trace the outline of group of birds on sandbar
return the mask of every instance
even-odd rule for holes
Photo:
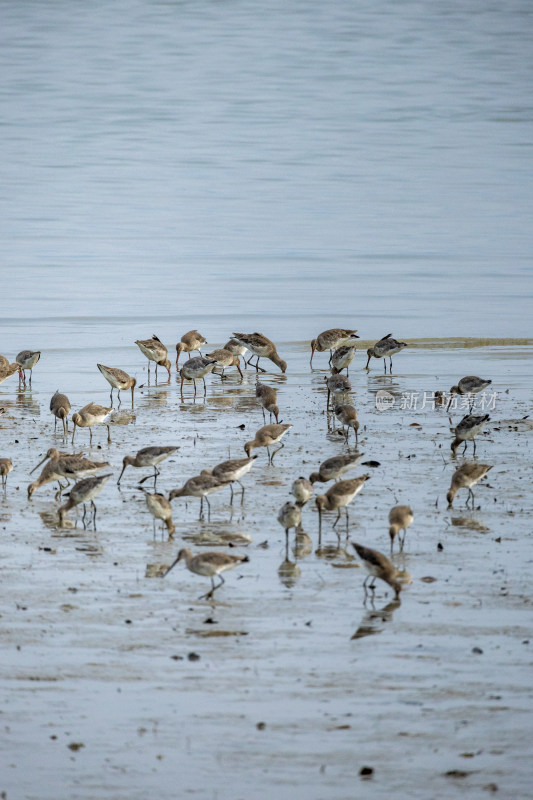
[[[256,380],[255,397],[262,410],[264,423],[268,412],[269,419],[244,446],[246,458],[230,459],[202,471],[166,496],[156,491],[159,464],[179,450],[178,446],[147,446],[138,451],[135,456],[126,455],[117,482],[119,486],[127,467],[146,469],[153,466],[153,473],[141,479],[139,486],[145,493],[147,507],[155,520],[159,520],[166,526],[169,537],[173,537],[172,500],[181,497],[200,498],[200,515],[205,501],[210,515],[209,495],[229,486],[233,503],[235,482],[241,486],[241,503],[246,490],[241,480],[252,468],[258,456],[252,450],[266,448],[269,465],[284,446],[282,439],[293,425],[279,422],[279,408],[276,388]],[[288,365],[279,355],[275,344],[262,333],[234,333],[224,346],[203,356],[201,350],[208,342],[196,329],[183,335],[176,346],[176,368],[180,373],[182,394],[184,381],[192,381],[196,398],[196,382],[201,380],[206,393],[205,375],[213,372],[225,380],[225,370],[235,366],[242,379],[241,360],[259,373],[267,371],[258,363],[267,358],[285,374]],[[301,530],[303,508],[314,495],[314,484],[335,481],[329,489],[315,498],[321,532],[323,512],[338,512],[332,529],[339,523],[344,508],[347,539],[349,527],[348,506],[363,488],[370,474],[344,480],[345,473],[359,465],[364,454],[357,452],[328,457],[309,478],[298,477],[290,488],[295,501],[285,502],[276,518],[285,531],[287,552],[290,529]],[[83,504],[83,522],[90,503],[93,521],[96,516],[95,499],[113,473],[97,474],[110,467],[109,461],[97,462],[84,457],[82,453],[66,453],[51,447],[32,472],[46,462],[38,478],[28,486],[28,499],[46,483],[58,482],[57,500],[73,480],[67,500],[58,510],[59,525],[67,524],[67,512]],[[346,443],[353,428],[357,446],[359,425],[357,411],[351,403],[341,402],[352,389],[348,374],[356,353],[357,330],[336,328],[324,331],[311,341],[311,367],[315,353],[329,352],[330,375],[326,375],[327,407],[341,423]],[[71,415],[74,442],[76,427],[88,428],[91,442],[93,425],[106,425],[110,442],[110,416],[113,411],[113,390],[117,390],[117,399],[120,406],[120,391],[131,390],[132,408],[137,381],[121,369],[97,364],[98,368],[111,387],[110,408],[91,403]],[[184,547],[163,574],[168,574],[181,559],[191,572],[211,578],[211,589],[204,597],[211,598],[224,581],[221,573],[247,561],[249,557],[215,552],[193,554]],[[448,409],[455,395],[465,395],[470,401],[470,412],[455,427],[451,450],[454,458],[460,445],[473,441],[475,457],[475,439],[490,416],[472,414],[475,396],[491,384],[490,380],[468,375],[451,388]],[[388,584],[398,598],[402,588],[399,571],[386,555],[370,547],[351,541],[368,574],[364,583],[365,599],[369,591],[373,594],[377,577]],[[493,467],[473,461],[464,463],[453,473],[447,499],[450,508],[459,489],[468,488],[467,503],[474,504],[473,488]],[[30,383],[33,369],[40,359],[41,352],[25,350],[18,354],[14,363],[0,355],[0,382],[18,372],[20,382],[26,382],[25,370],[30,370]],[[407,528],[415,521],[412,507],[398,504],[389,511],[389,534],[392,555],[396,536],[403,551]],[[392,357],[408,346],[388,334],[367,350],[367,370],[373,357],[384,361],[384,372],[392,372]],[[158,366],[166,369],[170,381],[171,367],[167,348],[154,334],[150,339],[135,342],[149,362],[155,362],[156,380]],[[71,406],[67,395],[56,391],[50,402],[50,410],[54,417],[54,432],[60,420],[66,437]],[[0,461],[0,474],[4,491],[13,466],[11,459],[2,457]],[[179,366],[180,354],[200,353]],[[153,477],[154,492],[147,491],[141,484]],[[445,393],[437,392],[441,403]]]

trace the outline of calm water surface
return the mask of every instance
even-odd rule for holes
[[[236,320],[287,340],[304,339],[335,323],[351,323],[377,339],[392,328],[397,336],[475,335],[528,336],[527,313],[531,306],[532,201],[532,4],[518,0],[504,4],[425,3],[315,2],[97,2],[89,5],[57,2],[1,2],[2,154],[0,257],[4,317],[28,318],[26,346],[39,347],[46,317],[144,317],[149,328],[160,314],[173,319],[179,330],[183,319],[221,313],[229,319],[220,340]]]

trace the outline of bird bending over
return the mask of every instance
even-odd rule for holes
[[[8,458],[0,458],[0,474],[2,481],[2,486],[4,490],[7,484],[7,477],[9,473],[13,470],[12,460]]]
[[[359,423],[357,417],[357,412],[353,405],[347,404],[335,406],[334,411],[336,417],[341,422],[346,440],[348,440],[348,438],[350,427],[354,430],[357,446],[358,440],[358,435]]]
[[[20,365],[24,382],[26,382],[25,376],[25,372],[28,368],[30,371],[30,376],[29,383],[32,384],[32,370],[39,360],[41,355],[40,351],[23,350],[16,356],[16,362]]]
[[[163,495],[158,493],[150,493],[143,489],[145,496],[146,504],[154,520],[154,536],[155,534],[155,519],[162,520],[168,530],[169,539],[172,538],[175,531],[175,528],[172,517],[172,507],[169,500]]]
[[[208,495],[221,490],[226,484],[212,475],[204,473],[187,480],[183,487],[170,491],[169,498],[170,501],[177,497],[182,497],[191,496],[201,499],[200,512],[200,518],[202,515],[204,497],[208,508],[208,519],[210,516],[210,504],[208,499]]]
[[[323,511],[330,511],[337,510],[338,514],[332,528],[336,526],[341,516],[341,508],[345,507],[346,515],[346,523],[348,527],[348,505],[361,490],[366,482],[371,476],[367,474],[357,478],[339,481],[332,486],[324,495],[318,495],[315,501],[319,512],[319,523],[321,526],[321,517]]]
[[[114,388],[118,390],[118,401],[120,406],[120,391],[129,389],[131,390],[132,408],[134,404],[134,390],[136,386],[136,380],[134,377],[130,377],[127,373],[120,369],[97,364],[98,368],[111,387],[110,397],[111,405],[113,401],[112,393]]]
[[[316,482],[327,482],[338,479],[347,472],[357,466],[364,456],[364,453],[350,454],[335,456],[325,460],[320,466],[318,471],[311,474],[308,480],[313,484]]]
[[[203,470],[201,475],[211,475],[225,485],[229,486],[231,493],[231,504],[233,501],[234,491],[232,485],[233,481],[239,483],[241,490],[241,502],[243,501],[245,488],[240,479],[249,472],[258,456],[254,455],[243,459],[233,459],[224,461],[217,465],[211,470]]]
[[[106,482],[111,476],[111,472],[109,474],[87,478],[78,483],[71,489],[67,503],[59,508],[58,513],[61,526],[64,521],[65,515],[69,510],[80,504],[84,505],[83,521],[85,518],[86,512],[85,505],[90,502],[93,510],[93,522],[96,518],[96,506],[93,499],[99,494]]]
[[[463,455],[466,450],[468,441],[473,441],[474,449],[474,457],[476,450],[475,438],[481,431],[483,426],[490,418],[489,414],[483,415],[474,415],[468,414],[458,424],[455,429],[455,438],[451,445],[452,453],[455,458],[456,452],[460,444],[464,442],[464,446]]]
[[[195,357],[189,359],[185,362],[180,370],[181,383],[180,390],[183,398],[183,384],[185,380],[193,381],[194,387],[194,397],[196,397],[196,381],[202,379],[204,390],[204,398],[206,393],[205,375],[211,372],[216,365],[216,360],[205,357]]]
[[[331,363],[333,352],[343,345],[351,343],[353,339],[358,339],[357,330],[345,329],[329,329],[319,334],[316,338],[311,341],[311,355],[310,362],[311,366],[315,351],[320,352],[330,351],[330,361]]]
[[[256,362],[253,366],[258,370],[265,372],[263,368],[259,366],[259,362],[260,358],[268,358],[280,369],[282,373],[286,372],[287,366],[286,362],[278,355],[275,344],[269,339],[261,333],[256,332],[251,334],[239,333],[233,333],[233,337],[243,346],[247,347],[251,351],[252,355],[247,363],[250,364],[253,356],[256,355]]]
[[[452,403],[454,395],[472,395],[470,407],[471,412],[475,401],[474,395],[482,391],[492,383],[492,380],[486,379],[482,379],[476,376],[466,376],[459,381],[457,385],[451,387],[450,392],[450,399],[447,407],[447,411]]]
[[[398,534],[399,548],[401,552],[403,550],[407,528],[412,524],[414,517],[411,507],[406,505],[397,505],[390,510],[389,515],[389,532],[392,554],[394,539]],[[403,537],[401,537],[399,532],[403,530]]]
[[[472,462],[467,462],[457,469],[452,476],[450,488],[447,494],[448,507],[451,508],[457,491],[462,488],[468,488],[468,494],[466,502],[466,507],[470,499],[473,508],[475,498],[472,489],[481,479],[485,477],[492,468],[492,465],[479,464]]]
[[[364,582],[365,599],[368,593],[368,588],[374,595],[375,589],[375,580],[378,578],[387,583],[394,591],[397,599],[402,589],[402,585],[398,580],[399,573],[397,569],[387,557],[380,552],[351,541],[351,543],[361,559],[368,574]],[[367,584],[370,579],[370,584],[367,589]]]
[[[277,393],[276,389],[258,381],[256,384],[255,395],[259,402],[262,408],[264,421],[266,421],[265,415],[265,411],[268,411],[270,416],[270,422],[273,415],[277,423],[279,423],[279,408],[277,404]]]
[[[107,408],[91,402],[84,407],[78,412],[73,414],[71,419],[74,427],[73,432],[72,443],[73,443],[76,430],[76,426],[83,428],[88,427],[90,434],[90,443],[92,443],[92,426],[100,424],[106,424],[108,435],[107,443],[111,442],[110,431],[110,427],[107,421],[111,413],[114,409],[111,407]]]
[[[55,417],[54,426],[54,432],[56,429],[58,419],[62,420],[64,436],[68,431],[68,415],[71,409],[70,401],[66,395],[62,394],[57,390],[52,397],[50,401],[50,410]]]
[[[311,498],[314,492],[314,488],[312,483],[304,477],[301,476],[294,481],[291,488],[291,492],[295,498],[297,506],[303,507]]]
[[[235,355],[228,350],[223,349],[219,349],[207,354],[206,353],[206,358],[216,361],[214,369],[219,368],[223,371],[220,374],[221,380],[224,380],[225,376],[225,369],[234,366],[236,367],[242,379],[243,375],[240,366],[239,357]]]
[[[176,345],[176,367],[178,367],[179,358],[181,353],[190,353],[196,350],[201,357],[201,347],[207,344],[207,340],[196,330],[191,330],[183,335],[180,341]]]

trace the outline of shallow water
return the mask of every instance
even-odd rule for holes
[[[397,502],[412,504],[415,514],[403,555],[394,559],[412,578],[396,604],[387,586],[378,585],[374,607],[363,603],[363,573],[354,552],[332,532],[333,515],[326,514],[319,543],[317,515],[311,502],[303,511],[304,535],[297,544],[291,533],[288,561],[277,515],[294,477],[311,473],[327,456],[348,450],[343,438],[328,429],[324,383],[327,354],[317,354],[311,372],[308,349],[298,342],[279,348],[290,364],[286,375],[270,371],[264,379],[278,388],[282,419],[294,425],[272,467],[262,451],[247,478],[244,502],[230,505],[228,490],[211,496],[211,522],[198,520],[199,501],[174,500],[175,540],[154,533],[137,480],[149,471],[127,468],[119,492],[115,482],[124,456],[148,444],[179,444],[179,453],[162,464],[158,488],[166,492],[203,468],[244,453],[243,445],[264,422],[252,396],[256,371],[246,370],[244,382],[209,377],[205,402],[186,386],[182,403],[176,382],[141,388],[135,398],[136,422],[112,427],[110,445],[103,429],[94,429],[92,450],[85,430],[76,432],[76,447],[111,463],[114,476],[99,497],[95,532],[71,511],[75,528],[58,529],[53,487],[44,487],[26,502],[29,472],[49,446],[69,446],[53,428],[47,404],[58,380],[54,354],[43,358],[34,371],[33,388],[17,392],[17,376],[0,385],[2,454],[9,453],[16,465],[0,502],[3,658],[0,673],[3,692],[2,789],[10,796],[49,798],[144,797],[148,794],[266,798],[275,790],[292,797],[349,798],[357,791],[361,766],[372,766],[376,774],[361,787],[366,798],[394,791],[414,797],[484,797],[493,783],[507,796],[528,796],[532,700],[530,622],[531,429],[522,419],[530,410],[532,342],[461,349],[449,346],[408,348],[393,360],[393,375],[384,375],[378,361],[367,374],[361,352],[349,372],[361,424],[359,448],[380,467],[359,466],[354,474],[372,473],[350,508],[349,537],[388,553],[387,512]],[[494,464],[486,486],[476,487],[476,511],[465,510],[463,491],[448,512],[445,497],[452,471],[450,421],[444,409],[419,408],[423,392],[449,388],[463,372],[491,376],[497,395],[490,421],[476,448],[479,461]],[[148,577],[153,565],[170,564],[180,546],[226,550],[228,537],[251,561],[228,574],[214,606],[197,598],[210,584],[179,565],[164,579]],[[58,362],[70,364],[62,390],[71,396],[73,409],[90,400],[107,402],[107,385],[93,365],[101,354],[89,348],[83,353],[57,353]],[[398,398],[392,411],[377,412],[374,394],[383,388]],[[130,347],[123,352],[142,376],[143,356]],[[418,398],[418,409],[402,410],[402,396]],[[121,410],[130,408],[126,392]]]

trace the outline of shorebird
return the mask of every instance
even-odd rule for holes
[[[155,534],[155,519],[163,521],[168,531],[169,539],[172,538],[175,531],[175,527],[172,518],[172,507],[169,500],[163,495],[158,493],[150,493],[143,489],[145,496],[146,504],[154,520],[154,536]]]
[[[242,380],[243,376],[240,366],[239,356],[234,355],[231,351],[224,349],[218,349],[210,353],[206,354],[206,358],[215,360],[215,368],[222,368],[220,375],[222,381],[225,377],[225,368],[234,366],[237,368]]]
[[[401,351],[405,347],[407,346],[407,343],[400,342],[392,338],[392,334],[388,334],[380,340],[371,348],[367,349],[368,360],[365,368],[368,369],[371,357],[380,358],[384,358],[384,371],[386,374],[386,357],[389,357],[390,361],[390,373],[392,370],[392,356]]]
[[[59,418],[62,422],[64,435],[68,432],[68,415],[71,409],[70,401],[66,395],[62,394],[57,390],[50,400],[50,410],[55,417],[54,426],[54,431],[56,431],[57,421]]]
[[[225,581],[221,573],[228,570],[232,569],[241,563],[245,563],[249,561],[248,555],[241,556],[215,552],[206,552],[193,556],[190,550],[186,548],[181,548],[174,562],[168,567],[163,576],[164,578],[180,560],[184,559],[188,569],[195,574],[211,578],[212,589],[206,594],[202,595],[200,599],[207,599],[212,597],[215,591],[223,585]],[[214,578],[217,574],[220,578],[220,582],[215,587]]]
[[[451,445],[452,452],[454,457],[460,444],[464,441],[464,445],[463,455],[466,450],[468,441],[472,439],[474,447],[474,457],[476,450],[475,436],[479,434],[485,422],[490,420],[489,414],[483,415],[472,415],[470,414],[463,417],[455,429],[455,438]]]
[[[148,375],[150,372],[150,361],[154,361],[156,365],[156,383],[157,381],[157,369],[158,365],[162,366],[167,369],[170,382],[170,371],[171,365],[168,359],[168,353],[167,349],[157,336],[153,335],[152,339],[146,340],[135,340],[142,353],[148,358]]]
[[[334,413],[343,426],[343,431],[346,426],[345,436],[347,441],[350,428],[354,430],[357,445],[358,439],[358,435],[359,423],[357,417],[357,411],[352,405],[346,404],[335,406]]]
[[[228,350],[234,355],[241,357],[243,357],[243,362],[246,370],[246,361],[244,357],[245,354],[249,349],[243,345],[233,338],[230,338],[223,347],[223,349]]]
[[[367,584],[370,579],[369,587],[373,596],[375,589],[375,581],[378,577],[392,587],[397,599],[401,591],[402,587],[398,579],[398,570],[386,556],[380,552],[351,541],[368,574],[364,582],[365,599],[368,593]]]
[[[205,357],[195,357],[187,360],[180,370],[181,382],[181,392],[183,395],[183,386],[184,380],[189,380],[193,381],[194,387],[194,397],[196,397],[196,380],[202,379],[204,388],[204,397],[206,393],[205,375],[212,371],[216,364],[216,360]]]
[[[361,490],[371,475],[367,474],[354,479],[343,480],[336,483],[323,495],[318,495],[315,501],[319,512],[320,525],[321,523],[321,516],[323,511],[338,511],[337,517],[333,525],[334,529],[341,516],[341,508],[344,507],[346,511],[346,523],[348,527],[348,505]]]
[[[327,399],[327,409],[330,409],[330,398],[331,394],[338,395],[342,395],[346,393],[351,392],[352,388],[351,384],[348,378],[339,374],[335,374],[325,378],[325,380],[328,392]]]
[[[22,376],[25,384],[25,370],[30,369],[30,377],[29,382],[31,385],[32,379],[32,370],[39,360],[41,355],[40,351],[23,350],[16,356],[16,362],[20,365],[22,372]]]
[[[301,509],[298,505],[288,501],[281,508],[278,513],[277,518],[278,521],[285,531],[286,541],[286,551],[288,554],[288,537],[290,528],[298,529],[301,525],[302,516]]]
[[[54,448],[50,448],[42,460],[31,470],[30,475],[47,460],[49,461],[41,473],[38,479],[28,486],[28,497],[31,497],[34,492],[43,485],[52,481],[57,480],[60,487],[60,492],[64,488],[60,482],[63,477],[67,482],[67,486],[70,480],[76,480],[87,477],[104,468],[109,466],[109,462],[96,462],[85,458],[80,454],[70,454],[62,453]]]
[[[389,515],[389,533],[391,545],[391,553],[393,549],[394,538],[398,535],[399,547],[400,551],[403,551],[406,533],[407,528],[412,524],[414,517],[411,507],[406,505],[397,505],[390,510]],[[398,533],[403,530],[403,537]]]
[[[276,389],[261,383],[257,381],[255,391],[255,395],[259,402],[262,408],[264,421],[266,421],[265,414],[265,410],[269,412],[271,422],[273,416],[275,417],[276,423],[279,423],[279,408],[277,404],[277,393]]]
[[[170,492],[169,497],[170,502],[177,497],[191,496],[201,499],[200,512],[200,517],[202,514],[204,497],[208,507],[208,517],[210,517],[210,504],[207,496],[222,489],[226,484],[222,482],[218,479],[211,475],[203,473],[188,480],[181,489],[175,489]]]
[[[124,390],[131,389],[132,405],[132,409],[134,404],[134,391],[136,384],[136,380],[134,377],[130,377],[127,373],[120,369],[97,364],[99,370],[111,386],[110,399],[112,405],[113,401],[112,392],[114,388],[118,390],[118,401],[120,406],[120,390]]]
[[[106,424],[108,435],[108,442],[111,442],[110,429],[108,422],[109,416],[114,409],[112,407],[106,408],[91,402],[84,407],[79,412],[72,414],[72,420],[74,427],[72,441],[73,444],[76,428],[76,426],[84,428],[88,426],[90,434],[90,443],[92,443],[92,426],[100,424]]]
[[[347,344],[353,340],[359,338],[356,330],[344,329],[329,329],[317,335],[317,338],[311,341],[311,354],[310,363],[311,365],[315,351],[319,352],[330,351],[330,361],[335,350],[343,345]]]
[[[96,517],[96,506],[93,499],[98,495],[111,475],[109,474],[87,478],[79,482],[71,489],[67,503],[58,509],[59,519],[60,524],[63,524],[66,513],[77,505],[82,504],[84,505],[83,522],[86,514],[85,504],[90,502],[93,509],[93,522]]]
[[[464,395],[472,395],[471,400],[470,411],[472,410],[475,398],[472,396],[482,391],[492,383],[492,380],[482,379],[476,376],[466,376],[459,381],[457,385],[451,387],[450,392],[450,399],[447,407],[447,411],[449,409],[455,394]]]
[[[333,374],[339,373],[345,368],[348,376],[348,369],[354,358],[356,351],[356,347],[352,345],[353,346],[344,346],[340,347],[334,351],[331,357],[331,365]]]
[[[246,347],[251,351],[252,355],[247,362],[249,365],[254,354],[256,358],[255,368],[265,373],[265,370],[259,366],[259,362],[260,358],[269,358],[284,374],[287,368],[287,364],[278,354],[274,343],[261,333],[256,332],[251,334],[237,333],[233,332],[233,336],[241,345]]]
[[[468,496],[465,504],[468,506],[468,501],[471,500],[472,508],[474,503],[474,495],[471,488],[478,483],[482,478],[486,476],[492,467],[492,465],[479,464],[471,462],[467,462],[457,469],[452,476],[450,489],[447,494],[448,507],[451,508],[457,491],[462,488],[468,488]]]
[[[313,494],[314,488],[312,483],[304,477],[300,477],[294,481],[291,488],[291,492],[295,498],[297,506],[302,507],[309,501]]]
[[[157,465],[174,453],[180,448],[176,446],[150,446],[140,449],[135,456],[125,456],[123,460],[123,467],[116,484],[120,484],[122,476],[127,466],[131,466],[137,468],[154,467],[154,488],[160,471],[157,469]],[[140,481],[141,484],[151,476],[147,476]]]
[[[240,479],[249,472],[258,456],[254,455],[243,459],[235,459],[224,461],[217,465],[211,470],[203,470],[201,475],[211,475],[225,485],[229,485],[231,493],[231,504],[233,501],[234,491],[232,485],[233,482],[237,482],[241,487],[241,503],[243,501],[245,488]]]
[[[176,367],[178,367],[179,357],[181,352],[190,353],[196,350],[201,355],[201,347],[207,344],[207,340],[196,330],[191,330],[183,335],[180,341],[176,345]]]
[[[252,450],[261,447],[266,447],[269,459],[269,463],[273,463],[274,456],[285,446],[280,440],[292,426],[291,424],[270,424],[260,428],[256,433],[254,439],[246,443],[244,448],[249,458]],[[271,456],[269,446],[279,442],[280,446]]]
[[[0,474],[2,481],[2,486],[5,490],[7,483],[7,476],[13,469],[12,463],[11,459],[7,458],[0,458]]]
[[[23,379],[23,374],[21,370],[20,364],[16,362],[10,364],[5,359],[0,366],[0,383],[4,382],[8,378],[12,376],[15,372],[19,372],[19,380]]]
[[[313,484],[316,482],[328,482],[331,480],[337,480],[344,474],[358,465],[364,456],[364,453],[350,454],[335,456],[324,461],[320,466],[318,471],[311,474],[308,480]]]

